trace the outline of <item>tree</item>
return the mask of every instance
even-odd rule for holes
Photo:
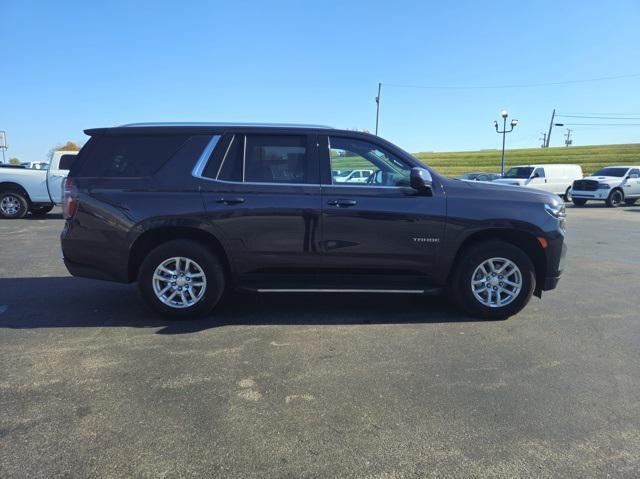
[[[20,165],[21,163],[21,162],[18,158],[12,157],[14,158],[10,158],[8,162],[11,165]]]
[[[76,143],[72,141],[68,141],[63,145],[58,145],[49,150],[47,157],[50,162],[52,158],[55,151],[78,151],[81,149],[81,145],[79,145]]]

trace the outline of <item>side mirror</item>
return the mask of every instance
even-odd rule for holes
[[[62,170],[70,170],[73,164],[77,158],[77,155],[73,154],[66,154],[61,156],[59,163],[59,169]]]
[[[429,171],[424,168],[415,167],[411,169],[410,176],[410,186],[414,189],[420,192],[425,192],[432,193],[432,177]]]

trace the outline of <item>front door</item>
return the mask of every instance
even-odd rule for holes
[[[324,267],[355,273],[375,270],[384,274],[431,274],[444,231],[445,199],[438,190],[431,197],[420,193],[409,186],[409,176],[412,165],[406,160],[371,141],[337,135],[321,137],[319,154],[323,165],[322,210],[322,249],[324,253]],[[362,170],[371,172],[365,182],[338,182],[329,171]]]
[[[629,171],[624,186],[624,190],[625,196],[635,198],[640,197],[640,169],[634,168]]]
[[[315,136],[302,134],[231,134],[223,136],[214,151],[210,163],[202,172],[202,176],[210,180],[202,182],[201,190],[207,215],[213,223],[222,230],[229,246],[236,271],[240,274],[253,272],[270,273],[296,269],[315,268],[320,266],[319,238],[320,192],[316,141]]]

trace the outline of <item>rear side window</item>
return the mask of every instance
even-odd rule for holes
[[[111,136],[94,136],[82,150],[78,160],[72,169],[72,176],[81,177],[146,177],[154,174],[176,153],[189,137],[185,135],[133,135]]]
[[[224,136],[217,146],[203,172],[204,177],[226,181],[256,183],[318,184],[318,168],[310,159],[307,135],[292,135],[230,134]]]
[[[264,135],[247,135],[246,140],[245,172],[244,177],[246,182],[289,183],[307,183],[308,177],[307,171],[309,162],[307,161],[306,136]]]

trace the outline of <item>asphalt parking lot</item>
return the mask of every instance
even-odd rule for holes
[[[201,321],[172,323],[156,317],[142,304],[135,287],[70,277],[60,260],[58,235],[63,223],[59,213],[42,218],[0,222],[0,477],[365,477],[385,479],[409,477],[638,477],[640,473],[640,206],[612,210],[596,205],[580,209],[568,208],[568,265],[558,289],[533,300],[521,314],[506,321],[482,322],[465,318],[439,298],[392,295],[233,295],[214,317]]]

